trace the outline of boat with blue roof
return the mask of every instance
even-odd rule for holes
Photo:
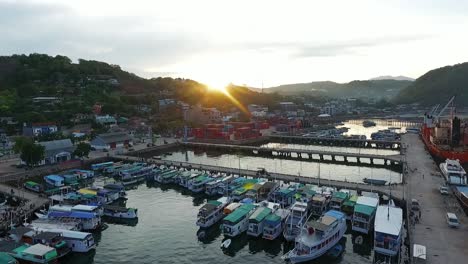
[[[64,184],[64,179],[62,176],[58,175],[48,175],[43,177],[47,185],[48,184],[49,186],[58,187],[62,187],[66,184]]]

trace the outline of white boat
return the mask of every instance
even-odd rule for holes
[[[299,202],[295,202],[290,209],[290,213],[288,217],[285,222],[285,227],[283,233],[283,235],[287,241],[292,241],[298,236],[303,225],[308,217],[308,207],[307,203]]]
[[[282,234],[283,229],[285,220],[288,216],[290,212],[289,210],[279,208],[281,209],[278,209],[273,213],[269,215],[265,218],[265,221],[263,229],[263,233],[262,237],[265,239],[269,240],[273,240],[275,239]]]
[[[301,229],[301,231],[295,241],[295,247],[283,256],[284,259],[289,261],[292,263],[299,263],[313,260],[321,256],[337,244],[343,236],[347,229],[345,213],[333,210],[330,210],[317,220],[308,221]]]
[[[179,175],[178,180],[179,181],[178,184],[183,187],[188,188],[190,180],[191,181],[195,178],[201,175],[201,173],[199,172],[191,172],[189,173],[181,173],[183,174]]]
[[[154,176],[154,181],[158,182],[159,183],[163,183],[164,178],[171,178],[177,176],[179,172],[177,170],[173,169],[167,169],[169,170],[165,170],[155,175]]]
[[[374,251],[381,254],[392,257],[396,256],[399,252],[401,247],[402,237],[403,213],[402,209],[394,206],[392,202],[387,205],[382,205],[378,206],[375,218],[374,231]]]
[[[220,177],[213,181],[207,183],[205,187],[205,193],[208,195],[217,195],[219,186],[226,183],[230,181],[235,178],[232,176],[227,176],[225,177]]]
[[[110,206],[106,205],[105,207],[104,205],[104,216],[109,217],[121,219],[134,219],[138,218],[138,209],[134,208],[128,208],[116,206]]]
[[[207,174],[203,174],[199,176],[190,180],[188,184],[188,189],[192,191],[193,192],[197,193],[201,192],[205,190],[205,185],[209,182],[213,181],[214,179]]]
[[[69,212],[51,211],[49,211],[47,215],[48,220],[49,219],[56,219],[74,221],[74,220],[79,221],[80,225],[80,228],[79,226],[80,231],[85,230],[96,230],[100,228],[101,226],[101,218],[100,216],[93,213],[73,211]]]
[[[461,165],[459,161],[460,160],[455,160],[447,159],[447,160],[439,165],[441,171],[448,184],[459,185],[467,185],[467,176],[466,172]]]
[[[246,231],[248,227],[249,222],[249,218],[255,210],[256,206],[252,204],[243,204],[238,208],[223,219],[223,235],[230,237],[234,237]]]
[[[259,206],[249,218],[249,223],[248,227],[247,232],[248,235],[256,237],[260,236],[263,232],[264,226],[266,221],[266,217],[272,213],[272,209],[269,208],[265,206]]]
[[[221,197],[221,198],[217,200],[209,201],[203,206],[200,209],[197,217],[198,217],[196,224],[198,226],[202,228],[207,228],[211,226],[222,219],[224,216],[223,212],[224,208],[228,205],[229,201],[229,197]]]
[[[375,215],[379,201],[379,199],[372,197],[364,196],[360,196],[357,200],[355,205],[352,220],[352,230],[366,234],[368,234],[373,226],[373,222],[375,217]]]
[[[38,231],[47,231],[62,234],[63,239],[66,243],[68,248],[73,252],[84,253],[96,248],[96,246],[93,235],[91,233],[75,231],[63,229],[55,228],[48,228],[50,229],[43,228],[39,228],[32,225],[30,227]]]
[[[233,212],[239,207],[243,204],[240,203],[235,202],[231,203],[225,207],[223,211],[224,215],[227,215]]]

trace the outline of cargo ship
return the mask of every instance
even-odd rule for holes
[[[447,159],[456,160],[463,164],[468,164],[468,123],[455,116],[455,108],[453,105],[454,97],[452,97],[446,105],[438,112],[439,105],[433,108],[430,113],[426,113],[424,117],[424,122],[421,131],[422,138],[429,152],[437,158],[443,161]],[[450,118],[441,118],[443,112],[450,108]]]

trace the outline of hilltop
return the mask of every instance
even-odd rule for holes
[[[400,80],[409,81],[413,81],[416,79],[404,76],[395,76],[385,75],[377,77],[369,79],[372,80]]]
[[[410,103],[419,103],[426,105],[442,104],[448,100],[451,96],[456,95],[456,104],[460,106],[468,106],[468,62],[467,62],[451,66],[447,66],[429,71],[420,77],[408,87],[400,91],[393,102],[401,104]]]
[[[363,98],[388,99],[392,98],[399,93],[400,90],[411,84],[411,81],[405,80],[358,80],[347,83],[339,83],[328,81],[304,83],[290,84],[264,89],[266,93],[276,92],[283,95],[309,95],[322,96],[334,98],[349,97]]]
[[[103,105],[102,111],[107,114],[136,115],[142,114],[136,106],[141,104],[148,105],[151,109],[150,114],[158,113],[158,99],[169,98],[183,101],[189,104],[200,104],[226,110],[239,105],[233,102],[223,93],[209,90],[205,85],[189,79],[175,78],[160,78],[146,79],[129,72],[122,70],[120,66],[98,61],[79,59],[77,63],[73,63],[68,57],[58,55],[54,57],[43,54],[31,54],[29,55],[0,56],[0,116],[13,116],[20,122],[34,122],[52,121],[64,124],[77,113],[91,113],[92,106],[97,102]],[[251,91],[246,88],[232,85],[228,88],[241,104],[255,103],[260,104],[272,104],[278,99],[277,95],[267,95]],[[35,97],[57,97],[59,101],[52,104],[38,104],[33,102]]]

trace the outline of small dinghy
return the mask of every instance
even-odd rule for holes
[[[35,215],[40,219],[47,219],[48,218],[46,214],[37,213],[36,211]]]
[[[228,248],[229,247],[231,243],[231,239],[229,239],[225,240],[223,243],[222,241],[221,248]]]

